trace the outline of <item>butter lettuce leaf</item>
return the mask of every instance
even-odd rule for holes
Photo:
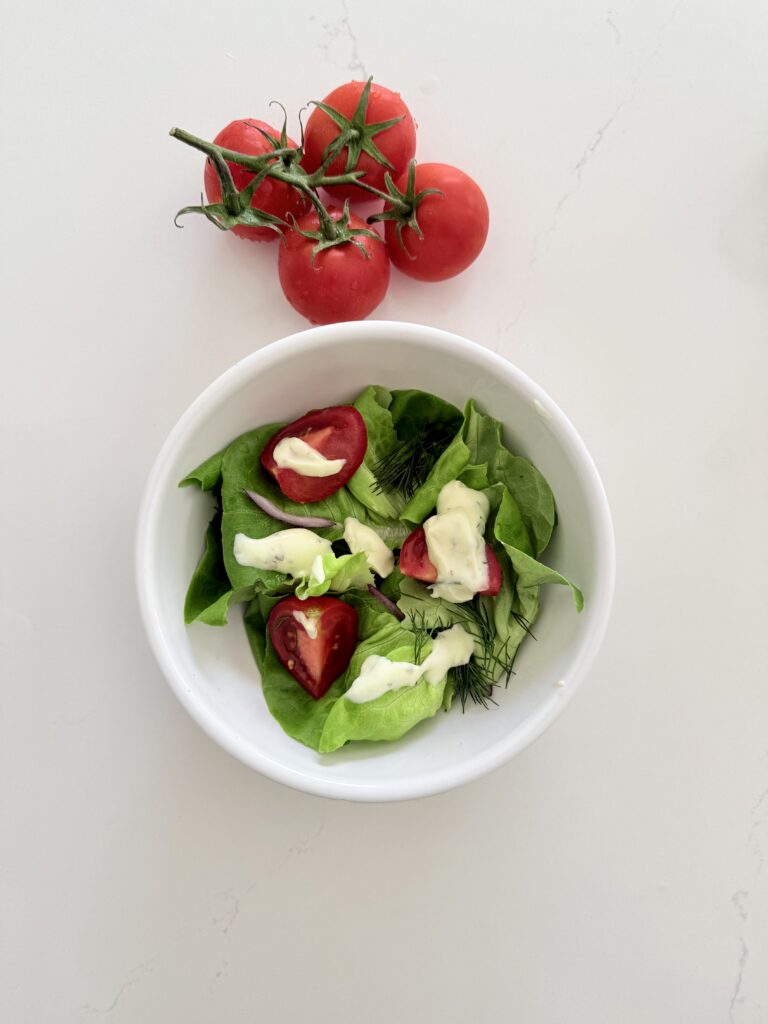
[[[569,587],[572,593],[577,610],[581,612],[584,602],[580,589],[555,570],[538,561],[518,545],[524,530],[522,510],[509,492],[505,490],[494,524],[494,535],[501,544],[511,563],[515,573],[515,588],[519,596],[531,588],[537,588],[543,584],[557,584]]]
[[[246,631],[252,651],[260,671],[264,698],[270,712],[285,732],[290,737],[318,751],[326,719],[335,701],[345,689],[343,676],[336,680],[324,696],[318,700],[314,698],[300,685],[280,662],[269,639],[266,626],[270,611],[279,599],[260,595],[249,604],[244,617]]]
[[[405,691],[395,691],[365,705],[355,705],[348,701],[342,702],[348,707],[335,710],[340,699],[359,672],[361,664],[369,654],[382,654],[395,660],[414,660],[414,636],[368,594],[350,594],[343,599],[357,609],[360,642],[345,674],[335,681],[326,694],[318,700],[311,697],[279,662],[268,636],[266,626],[269,614],[279,598],[260,595],[253,599],[245,612],[245,626],[250,645],[261,674],[263,695],[270,712],[288,735],[319,752],[331,752],[352,739],[395,739],[424,718],[435,713],[442,701],[444,682],[434,685],[421,682],[409,689],[410,699],[392,702],[385,700]]]
[[[211,491],[220,486],[223,460],[226,448],[211,456],[188,474],[177,484],[180,488],[191,486],[197,486],[204,492]]]
[[[324,722],[318,748],[321,753],[334,751],[352,740],[387,741],[397,740],[421,721],[432,716],[441,708],[446,679],[432,685],[422,678],[414,687],[404,687],[388,692],[373,700],[359,704],[351,702],[341,694],[334,702]],[[414,634],[393,620],[393,624],[386,626],[358,646],[352,659],[345,678],[346,691],[360,672],[363,663],[368,656],[375,654],[386,657],[393,661],[415,661]],[[426,656],[431,646],[429,642],[423,648],[421,660]]]
[[[352,516],[373,526],[387,526],[399,535],[402,524],[377,516],[368,509],[345,487],[325,499],[309,504],[294,502],[285,497],[262,467],[259,459],[264,446],[281,425],[271,424],[243,435],[232,443],[225,452],[222,469],[222,541],[225,566],[233,587],[254,586],[265,592],[271,592],[285,584],[284,574],[239,565],[233,556],[234,535],[241,533],[253,538],[261,538],[286,528],[285,524],[264,513],[244,492],[250,490],[267,498],[285,512],[298,515],[323,517],[332,520],[336,525],[316,530],[317,534],[332,541],[342,538],[344,518]]]
[[[365,589],[374,582],[374,577],[363,551],[356,554],[349,554],[338,556],[333,554],[322,557],[323,580],[318,580],[314,575],[299,580],[296,587],[296,595],[303,600],[308,598],[321,596],[329,592],[342,593],[352,589]]]
[[[470,450],[473,463],[486,464],[490,484],[500,483],[505,486],[518,505],[524,524],[534,543],[534,555],[538,556],[545,550],[551,538],[556,522],[556,513],[554,497],[546,480],[529,460],[511,453],[502,442],[502,425],[498,420],[477,410],[474,400],[469,400],[465,408],[463,439]]]
[[[373,470],[377,463],[394,449],[399,443],[390,410],[392,395],[387,389],[376,385],[371,385],[363,391],[353,404],[365,421],[367,433],[367,447],[363,462],[346,486],[360,502],[377,515],[395,520],[399,515],[405,502],[400,495],[383,493],[379,487]]]
[[[228,578],[223,560],[221,540],[221,511],[217,510],[206,531],[204,542],[204,551],[191,579],[187,592],[184,605],[184,620],[187,625],[197,620],[216,627],[226,625],[229,607],[233,604],[249,600],[253,595],[252,588],[233,589]]]

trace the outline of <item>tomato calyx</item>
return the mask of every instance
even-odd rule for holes
[[[373,140],[374,136],[402,121],[405,115],[374,123],[366,123],[366,116],[373,77],[371,75],[365,84],[351,119],[326,103],[313,100],[313,105],[327,115],[340,129],[339,135],[326,147],[322,158],[321,169],[326,169],[346,146],[347,152],[346,173],[354,172],[360,157],[363,152],[381,165],[392,170],[393,165],[377,146]]]
[[[387,193],[377,191],[387,204],[382,211],[367,218],[368,223],[383,221],[395,221],[397,237],[401,247],[410,259],[415,259],[414,255],[410,253],[403,238],[403,229],[409,227],[419,239],[423,239],[423,233],[418,223],[417,215],[418,207],[428,195],[445,195],[441,189],[433,188],[426,188],[417,193],[415,185],[416,161],[411,159],[408,168],[405,191],[400,191],[389,173],[385,173],[385,185]],[[359,183],[363,188],[365,183]],[[368,187],[368,191],[374,191]]]
[[[320,229],[315,231],[298,228],[295,218],[291,217],[292,229],[304,237],[317,242],[312,251],[311,260],[313,264],[317,255],[328,248],[349,243],[354,244],[366,259],[371,259],[370,254],[359,240],[360,236],[373,238],[383,244],[381,237],[372,229],[349,227],[350,215],[349,200],[345,201],[343,209],[338,219],[334,219],[316,195],[312,194],[310,198],[318,214]]]
[[[179,128],[171,128],[169,135],[203,153],[209,158],[221,185],[221,203],[205,204],[201,195],[201,204],[184,207],[176,215],[174,222],[179,228],[178,218],[188,213],[201,213],[220,230],[228,230],[238,225],[270,228],[281,234],[287,226],[286,222],[265,211],[250,205],[254,193],[266,177],[274,178],[302,192],[316,207],[322,222],[316,188],[337,184],[355,184],[364,172],[354,170],[341,175],[325,175],[326,163],[309,175],[301,165],[302,147],[294,148],[287,144],[286,124],[284,123],[279,140],[256,125],[253,125],[273,147],[271,152],[255,156],[234,151],[207,141]],[[241,193],[236,189],[228,162],[254,172],[255,177]],[[330,228],[327,238],[334,234]]]
[[[221,202],[206,204],[201,194],[201,204],[184,207],[175,215],[174,224],[180,228],[184,226],[177,222],[179,217],[191,213],[198,213],[203,215],[220,230],[225,231],[238,225],[272,229],[280,235],[287,224],[279,217],[251,205],[253,196],[268,174],[270,166],[276,155],[294,154],[295,150],[277,145],[277,141],[255,125],[253,126],[273,144],[273,153],[251,158],[255,175],[242,191],[237,191],[231,171],[223,154],[228,152],[213,144],[203,143],[203,146],[194,146],[207,153],[209,159],[216,172],[221,188]],[[174,128],[171,133],[183,141],[189,141],[183,137],[188,133]]]

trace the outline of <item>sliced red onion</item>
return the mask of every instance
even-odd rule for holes
[[[368,584],[368,592],[376,599],[394,616],[400,621],[404,620],[406,616],[398,606],[387,597],[377,588],[372,584]]]
[[[310,516],[301,516],[288,513],[282,510],[268,499],[257,493],[246,489],[244,493],[263,511],[274,519],[296,527],[318,528],[329,527],[339,525],[332,520],[326,518]]]

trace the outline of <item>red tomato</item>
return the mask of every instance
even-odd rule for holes
[[[395,177],[405,170],[415,153],[416,143],[415,122],[399,94],[372,82],[363,124],[374,126],[370,141],[391,166],[379,162],[364,150],[360,152],[354,167],[350,168],[365,171],[365,183],[380,189],[384,189],[384,175],[387,170]],[[336,139],[342,130],[327,113],[316,107],[309,118],[305,132],[303,165],[310,174],[320,166],[326,147]],[[354,80],[339,87],[326,96],[323,102],[351,121],[366,83]],[[371,195],[353,185],[336,185],[328,187],[328,192],[339,198],[357,201],[370,201]],[[343,174],[347,168],[348,148],[344,147],[325,172],[329,175]],[[379,132],[375,130],[375,124],[399,117],[403,118],[396,124]]]
[[[292,306],[312,323],[323,324],[362,319],[369,315],[382,301],[389,285],[390,269],[386,246],[380,241],[366,235],[356,236],[366,252],[361,252],[356,243],[347,242],[327,248],[313,256],[316,239],[304,237],[295,229],[285,235],[279,251],[278,266],[280,281],[285,295]],[[319,227],[318,213],[313,210],[297,221],[297,228],[306,231],[317,231]],[[352,213],[349,218],[349,227],[356,230],[367,229],[366,223]],[[343,211],[330,207],[327,211],[334,221],[342,220]]]
[[[429,583],[434,583],[437,579],[437,569],[429,558],[425,532],[422,526],[411,533],[401,547],[399,566],[404,575]],[[488,566],[488,584],[487,588],[479,592],[479,596],[497,596],[501,590],[502,580],[501,568],[495,553],[490,545],[486,545],[486,555]]]
[[[425,532],[423,527],[419,527],[410,534],[401,547],[399,563],[400,569],[404,575],[430,583],[437,582],[437,570],[429,558]]]
[[[364,420],[358,411],[352,406],[337,406],[309,412],[278,431],[268,442],[261,455],[261,464],[275,479],[282,492],[294,502],[311,503],[327,498],[344,486],[357,470],[362,462],[367,448],[367,433]],[[278,467],[273,455],[276,444],[286,437],[299,437],[307,444],[318,451],[327,459],[345,459],[346,463],[339,473],[326,477],[307,477],[290,469]]]
[[[497,596],[500,592],[502,584],[502,574],[500,565],[497,557],[490,545],[486,545],[486,554],[488,566],[488,585],[486,589],[480,592],[480,596]]]
[[[303,601],[296,597],[289,597],[279,602],[271,611],[268,622],[268,631],[271,643],[280,662],[305,690],[316,699],[321,698],[335,681],[346,671],[357,643],[357,611],[341,600],[330,597],[309,598]],[[302,623],[294,617],[294,612],[300,612],[316,622],[317,637],[311,637]]]
[[[394,221],[385,221],[385,237],[391,260],[399,270],[411,277],[426,281],[440,281],[453,277],[467,268],[477,257],[485,244],[489,225],[488,205],[480,188],[470,177],[454,167],[436,162],[416,165],[415,180],[416,192],[429,188],[441,189],[443,195],[429,194],[417,205],[416,218],[423,235],[421,240],[411,226],[404,226],[401,233],[402,245]],[[407,185],[407,172],[396,183],[399,190],[405,192]]]
[[[258,156],[272,151],[272,146],[257,129],[260,128],[279,140],[280,133],[264,122],[252,119],[232,121],[212,141],[221,147],[249,155]],[[267,177],[254,193],[251,205],[284,220],[289,213],[298,218],[304,212],[306,204],[302,194],[283,182]],[[205,166],[204,177],[205,192],[209,203],[221,202],[221,189],[219,180],[212,162],[208,159]],[[278,239],[278,234],[272,229],[239,225],[231,229],[234,234],[250,240],[268,241]],[[228,163],[236,188],[241,192],[254,177],[254,173],[233,163]],[[288,146],[296,149],[296,143],[288,139]]]

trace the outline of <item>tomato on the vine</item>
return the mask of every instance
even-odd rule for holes
[[[349,82],[333,90],[313,111],[306,126],[302,164],[310,174],[319,169],[328,146],[339,145],[339,152],[326,169],[326,175],[337,175],[354,170],[364,171],[364,182],[382,190],[386,170],[399,177],[415,154],[416,142],[416,128],[411,113],[399,94],[370,80],[366,83],[358,81]],[[353,184],[323,186],[336,198],[363,201],[370,200],[370,194]]]
[[[310,598],[305,601],[293,596],[280,601],[272,610],[268,620],[269,639],[280,662],[305,690],[316,699],[322,698],[334,681],[346,671],[357,643],[358,616],[354,608],[339,599],[331,597]]]
[[[346,484],[361,465],[367,449],[367,432],[364,419],[354,406],[335,406],[309,412],[284,427],[270,438],[261,455],[261,463],[274,478],[283,494],[295,502],[312,503],[329,497]],[[338,473],[327,477],[310,477],[278,465],[274,457],[274,449],[280,441],[290,437],[298,437],[328,460],[345,459],[345,464]]]
[[[415,164],[415,179],[411,169],[393,183],[406,202],[425,190],[440,190],[423,196],[411,211],[411,218],[407,214],[401,219],[387,219],[392,208],[384,207],[385,237],[391,260],[400,271],[411,277],[425,281],[441,281],[451,278],[466,269],[477,257],[485,244],[489,225],[489,210],[484,194],[474,180],[457,168],[441,163]],[[414,219],[419,228],[412,226]]]
[[[364,221],[345,210],[329,207],[326,213],[340,235],[335,241],[324,234],[318,212],[313,210],[303,216],[286,235],[279,251],[278,266],[280,282],[286,298],[299,313],[317,325],[365,318],[377,307],[386,294],[390,277],[390,265],[386,247],[378,236],[369,229]]]
[[[278,141],[281,133],[262,121],[251,119],[242,119],[231,122],[213,140],[217,146],[251,156],[261,156],[272,151],[273,147],[261,132],[265,131]],[[305,197],[299,191],[287,184],[267,176],[254,192],[251,205],[283,220],[289,216],[300,217],[306,207]],[[205,192],[209,203],[220,203],[222,196],[221,184],[210,157],[206,162],[204,173]],[[267,241],[277,239],[278,233],[267,227],[255,227],[239,224],[231,228],[234,234],[250,240]],[[227,161],[236,189],[241,192],[255,176],[254,172]],[[287,145],[291,148],[296,148],[296,143],[287,138]]]

